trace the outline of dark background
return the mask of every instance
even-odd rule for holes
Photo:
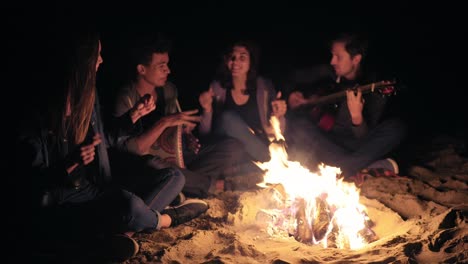
[[[196,108],[199,91],[207,89],[219,62],[221,52],[226,45],[233,40],[249,38],[257,41],[261,48],[261,59],[260,72],[274,81],[279,91],[289,87],[280,86],[291,69],[329,62],[330,56],[327,44],[331,36],[340,31],[356,30],[366,34],[371,42],[370,59],[379,67],[394,75],[406,88],[395,96],[398,110],[408,124],[411,138],[418,139],[433,134],[447,134],[466,137],[467,87],[465,80],[467,44],[466,15],[460,5],[441,3],[414,5],[387,1],[367,4],[319,3],[296,4],[290,1],[275,3],[267,2],[253,6],[253,2],[223,2],[207,4],[180,2],[143,1],[138,3],[110,4],[79,2],[46,5],[41,3],[27,4],[7,9],[7,27],[15,30],[8,41],[14,47],[8,55],[12,55],[8,70],[12,71],[11,76],[19,79],[14,86],[28,94],[47,89],[42,83],[38,88],[34,80],[41,80],[42,68],[51,66],[42,48],[44,43],[51,44],[48,34],[55,30],[67,30],[67,22],[84,20],[96,26],[101,34],[104,61],[98,74],[98,87],[101,99],[105,102],[116,89],[124,70],[119,66],[125,61],[124,54],[128,45],[136,35],[147,33],[162,33],[174,42],[170,65],[172,72],[169,78],[178,86],[183,109]],[[60,48],[60,41],[54,40],[53,44]]]

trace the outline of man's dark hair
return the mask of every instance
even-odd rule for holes
[[[347,32],[346,32],[338,34],[335,38],[332,39],[331,44],[338,42],[340,43],[344,43],[346,51],[353,57],[359,54],[361,54],[361,55],[363,59],[367,56],[368,50],[368,40],[361,35],[360,35],[356,33]]]
[[[137,40],[131,51],[131,65],[135,72],[133,78],[136,78],[137,74],[136,70],[136,66],[140,64],[145,65],[149,65],[151,62],[153,54],[156,53],[160,54],[167,53],[171,53],[172,43],[169,39],[159,34],[155,36],[145,36]]]

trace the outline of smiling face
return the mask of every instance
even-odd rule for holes
[[[250,55],[246,47],[240,46],[234,46],[234,47],[231,54],[226,59],[226,64],[231,73],[233,77],[246,77],[248,72],[250,68]]]
[[[160,87],[165,85],[167,80],[168,75],[170,74],[170,70],[168,65],[169,61],[169,57],[168,53],[153,53],[151,62],[147,65],[140,64],[137,66],[138,70],[139,76],[148,83],[156,87]]]
[[[345,43],[341,42],[333,42],[331,49],[332,57],[330,63],[333,67],[337,76],[342,76],[349,80],[353,80],[356,76],[362,58],[361,54],[357,54],[353,58],[345,48]]]

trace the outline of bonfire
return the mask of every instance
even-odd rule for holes
[[[359,189],[352,183],[345,182],[339,177],[341,173],[339,168],[321,164],[316,172],[312,172],[308,169],[302,166],[299,162],[289,161],[284,142],[284,138],[280,133],[278,120],[274,117],[270,120],[276,132],[275,138],[270,145],[271,161],[256,164],[265,171],[263,182],[259,183],[259,187],[272,188],[272,197],[275,201],[276,208],[262,209],[257,216],[258,220],[267,221],[267,232],[271,235],[285,233],[294,236],[296,240],[308,244],[319,244],[325,247],[332,245],[338,248],[358,249],[377,238],[375,234],[371,229],[373,223],[369,218],[363,205],[359,203]]]

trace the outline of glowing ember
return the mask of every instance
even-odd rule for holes
[[[375,239],[375,235],[371,229],[371,223],[365,212],[365,207],[359,203],[359,191],[354,184],[344,182],[336,177],[341,173],[339,168],[324,165],[320,165],[318,173],[312,173],[297,162],[289,161],[283,142],[284,138],[279,132],[279,122],[274,116],[271,121],[276,133],[276,140],[270,145],[271,161],[256,164],[265,171],[264,181],[258,186],[275,189],[273,197],[277,200],[278,209],[263,210],[259,213],[266,215],[263,219],[267,222],[269,235],[281,232],[287,232],[301,242],[306,243],[320,244],[325,247],[332,243],[338,248],[358,249]]]

